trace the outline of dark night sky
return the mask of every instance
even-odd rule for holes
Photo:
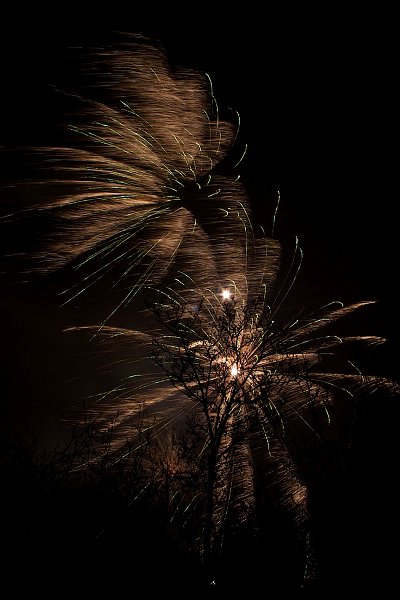
[[[299,22],[294,14],[289,21],[268,12],[261,23],[254,14],[207,21],[203,16],[198,27],[184,25],[171,19],[161,25],[127,10],[120,15],[94,15],[80,21],[73,12],[45,21],[38,16],[21,22],[4,20],[2,30],[2,102],[4,106],[1,125],[6,145],[24,141],[30,135],[40,141],[59,114],[53,114],[45,84],[56,82],[61,86],[75,77],[67,60],[65,48],[110,40],[114,30],[142,32],[159,38],[166,46],[172,63],[197,68],[211,74],[219,105],[232,107],[240,112],[242,121],[242,142],[250,145],[242,173],[256,214],[268,225],[278,188],[282,197],[280,224],[289,235],[299,235],[310,267],[323,284],[354,289],[356,295],[387,299],[393,291],[396,266],[396,203],[395,160],[391,142],[394,136],[395,88],[392,70],[394,43],[382,23],[340,16],[321,17],[321,21],[311,23],[305,13]]]
[[[278,189],[282,195],[276,233],[289,246],[297,234],[306,256],[297,292],[300,302],[322,303],[335,299],[347,301],[374,299],[379,301],[365,321],[355,319],[363,333],[387,336],[389,343],[375,355],[377,372],[399,379],[396,360],[400,333],[397,302],[398,242],[398,188],[395,127],[397,118],[395,40],[390,30],[390,16],[335,14],[261,14],[247,12],[216,17],[209,8],[197,16],[191,4],[181,23],[171,14],[164,21],[141,17],[135,8],[84,17],[72,9],[53,15],[25,15],[22,21],[15,15],[2,19],[0,59],[1,71],[0,149],[54,139],[54,123],[62,116],[51,103],[48,84],[68,85],[77,76],[71,69],[66,48],[112,40],[114,31],[140,32],[163,41],[172,64],[197,68],[210,74],[219,104],[237,109],[242,119],[241,140],[250,146],[242,171],[256,219],[269,228]],[[55,352],[68,352],[68,343],[60,349],[56,341],[58,322],[52,315],[45,334],[41,323],[49,300],[10,292],[8,286],[2,296],[5,335],[3,366],[10,371],[10,397],[16,399],[23,389],[57,419],[57,407],[39,395],[47,392],[50,397],[57,388],[57,380],[77,365]],[[375,464],[396,446],[385,437],[394,435],[396,415],[385,423],[386,416],[376,408],[381,448]],[[0,168],[5,168],[4,179],[21,168],[6,155]],[[43,384],[43,360],[49,367]],[[36,352],[42,341],[48,344]],[[385,476],[378,475],[379,486]],[[31,341],[39,333],[39,342]]]
[[[2,62],[1,129],[5,147],[26,143],[47,141],[54,132],[54,123],[64,117],[52,104],[47,84],[67,85],[77,80],[65,48],[111,41],[115,30],[138,32],[158,38],[165,44],[172,64],[197,68],[211,75],[219,104],[237,109],[242,119],[241,143],[248,143],[249,149],[240,174],[248,189],[255,216],[269,228],[278,189],[282,195],[276,234],[290,246],[297,234],[304,250],[303,291],[308,300],[320,296],[322,300],[373,298],[382,304],[381,318],[384,334],[398,338],[395,295],[398,252],[397,237],[395,159],[393,144],[395,123],[394,42],[388,29],[389,19],[375,15],[319,15],[312,21],[307,13],[286,15],[271,11],[261,18],[249,11],[238,15],[200,15],[196,24],[175,21],[173,14],[155,19],[142,14],[137,8],[103,14],[91,13],[78,17],[72,8],[58,17],[36,13],[26,16],[22,22],[14,16],[2,22],[1,58]]]
[[[242,121],[240,142],[250,147],[240,172],[248,190],[255,218],[269,229],[278,189],[282,196],[275,234],[291,249],[297,234],[305,255],[301,278],[296,290],[298,301],[310,304],[338,299],[348,301],[375,299],[378,303],[366,325],[367,333],[387,336],[391,342],[379,359],[379,369],[397,376],[395,357],[400,332],[397,316],[398,224],[397,219],[398,183],[396,177],[395,147],[396,103],[394,70],[395,40],[391,34],[389,15],[329,13],[320,15],[269,10],[264,16],[247,11],[221,15],[202,12],[193,16],[168,13],[157,17],[135,7],[82,14],[71,6],[55,15],[37,11],[22,16],[10,11],[2,21],[0,58],[2,75],[0,125],[0,146],[6,149],[28,144],[57,143],[56,124],[65,120],[61,105],[56,105],[50,86],[68,87],[80,80],[67,48],[112,42],[115,31],[138,32],[160,39],[167,49],[171,64],[195,68],[210,74],[219,104],[239,111]],[[23,176],[23,167],[5,152],[1,166],[6,182],[10,172]],[[25,319],[29,319],[29,306],[24,306]]]
[[[24,177],[23,166],[8,155],[7,149],[32,144],[58,143],[56,124],[64,122],[63,106],[54,102],[53,83],[61,88],[75,87],[80,78],[76,66],[70,59],[70,48],[111,42],[116,31],[139,33],[158,39],[165,45],[171,64],[206,71],[211,76],[219,106],[237,109],[241,116],[241,144],[247,143],[249,149],[240,173],[248,191],[255,219],[269,229],[278,191],[282,194],[276,232],[287,250],[293,248],[296,234],[304,251],[303,269],[292,299],[296,305],[314,306],[338,299],[347,302],[368,299],[379,301],[364,317],[354,321],[355,333],[385,335],[390,342],[372,355],[372,369],[378,374],[399,377],[396,356],[400,333],[396,290],[398,257],[397,207],[398,185],[395,175],[395,118],[394,43],[387,18],[374,15],[325,15],[267,14],[200,15],[180,23],[170,14],[164,18],[143,15],[135,9],[83,15],[70,8],[57,16],[37,12],[3,19],[0,52],[2,79],[0,125],[4,178],[7,182],[10,173]],[[3,313],[12,351],[3,343],[6,364],[13,374],[10,387],[17,399],[26,387],[57,419],[57,410],[52,400],[60,378],[69,377],[69,346],[52,351],[60,328],[75,324],[76,314],[58,313],[51,319],[55,296],[22,294],[7,287],[2,295]],[[47,365],[47,378],[42,377],[43,364]],[[95,304],[89,304],[88,311],[96,311]]]

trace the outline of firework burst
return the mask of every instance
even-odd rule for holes
[[[334,302],[310,314],[282,317],[282,306],[296,279],[301,263],[301,252],[297,245],[288,275],[278,284],[277,242],[254,236],[251,257],[238,285],[232,278],[230,284],[206,289],[195,287],[187,276],[188,288],[184,286],[185,276],[183,272],[173,288],[153,291],[156,298],[150,311],[159,326],[148,332],[111,327],[103,327],[99,340],[110,348],[119,348],[125,361],[133,360],[133,371],[114,389],[100,398],[96,410],[99,418],[103,406],[104,427],[113,422],[116,454],[130,452],[143,446],[142,430],[149,431],[157,447],[165,447],[177,433],[184,438],[186,451],[175,452],[170,481],[172,513],[176,522],[179,513],[185,524],[202,523],[197,542],[204,559],[210,561],[221,549],[227,532],[245,527],[257,527],[257,497],[272,484],[279,502],[292,514],[304,543],[305,577],[313,577],[313,559],[308,508],[309,484],[304,458],[316,450],[315,443],[322,448],[338,399],[343,398],[353,407],[355,397],[381,389],[389,393],[399,393],[396,384],[383,378],[362,376],[349,362],[343,372],[332,369],[332,361],[349,344],[377,345],[385,340],[376,336],[339,336],[326,331],[331,325],[371,303],[359,302],[347,306]],[[143,365],[155,364],[157,369],[138,370],[137,355]],[[187,489],[181,481],[193,481],[193,471],[197,478],[197,486]],[[191,302],[186,302],[190,290]],[[140,423],[142,432],[134,425]]]
[[[110,357],[106,371],[115,373],[117,385],[87,400],[85,419],[90,413],[106,434],[112,429],[111,446],[115,462],[146,447],[145,461],[153,475],[156,462],[160,467],[155,476],[167,479],[171,517],[196,533],[196,544],[207,562],[219,552],[227,533],[243,526],[256,529],[260,498],[273,483],[279,502],[292,512],[304,542],[306,576],[312,576],[313,562],[308,513],[309,479],[303,456],[324,440],[338,396],[352,403],[355,396],[381,390],[398,394],[398,385],[381,377],[364,376],[348,362],[340,371],[337,359],[347,344],[380,344],[385,340],[375,336],[339,336],[328,327],[369,304],[361,301],[346,307],[335,301],[310,314],[303,311],[287,317],[283,310],[301,267],[301,251],[297,244],[286,276],[280,277],[280,243],[254,231],[246,192],[237,179],[221,174],[238,134],[238,123],[221,118],[209,77],[187,69],[171,70],[162,47],[152,42],[128,36],[119,45],[90,52],[86,74],[91,92],[68,95],[80,107],[71,130],[72,144],[38,150],[46,176],[35,184],[43,191],[39,201],[6,217],[17,222],[33,215],[51,226],[33,256],[34,270],[49,273],[71,266],[76,279],[66,292],[67,302],[109,277],[120,293],[101,324],[71,329],[76,332],[89,331],[104,356]],[[150,307],[142,312],[140,329],[113,327],[105,324],[119,309],[127,307],[140,291],[149,299]]]
[[[44,180],[38,175],[33,185],[39,190],[39,202],[6,216],[8,220],[25,223],[30,216],[50,226],[37,241],[39,250],[29,256],[36,272],[51,273],[71,264],[76,272],[70,288],[64,292],[68,302],[109,275],[112,287],[120,291],[108,317],[130,302],[145,284],[158,285],[162,280],[174,280],[174,267],[177,263],[198,285],[205,285],[218,274],[223,279],[227,261],[226,251],[229,246],[229,262],[238,266],[234,277],[239,278],[243,265],[246,240],[238,237],[247,233],[236,225],[248,220],[249,206],[245,191],[237,179],[222,175],[218,169],[233,147],[239,128],[239,116],[232,112],[230,120],[221,118],[210,77],[189,69],[171,69],[165,51],[158,43],[131,35],[125,35],[113,46],[87,51],[82,69],[82,81],[87,82],[84,92],[66,94],[73,106],[70,145],[38,149],[41,171],[45,173]],[[241,156],[232,156],[231,165],[240,162]]]

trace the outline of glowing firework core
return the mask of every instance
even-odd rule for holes
[[[238,374],[238,368],[236,364],[233,364],[231,368],[231,373],[232,377],[236,377]]]
[[[223,300],[230,300],[231,298],[231,293],[228,289],[224,289],[222,292],[222,296]]]

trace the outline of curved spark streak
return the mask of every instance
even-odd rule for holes
[[[34,255],[37,271],[52,272],[69,265],[77,279],[65,293],[67,303],[110,276],[119,295],[102,323],[70,329],[90,334],[118,376],[119,382],[103,393],[88,399],[88,409],[106,430],[113,429],[111,447],[117,460],[146,446],[150,434],[149,465],[156,449],[168,448],[175,431],[186,436],[192,451],[191,456],[165,455],[171,482],[171,503],[176,505],[172,518],[201,522],[200,545],[204,555],[220,547],[228,526],[251,522],[255,515],[256,478],[267,491],[271,480],[278,487],[281,501],[292,511],[300,530],[308,530],[308,482],[294,438],[301,434],[305,444],[310,431],[321,442],[338,396],[352,397],[381,389],[398,395],[398,384],[383,378],[363,375],[354,367],[350,373],[329,367],[328,357],[338,357],[346,344],[376,345],[385,341],[379,336],[345,336],[323,330],[372,302],[359,302],[344,306],[336,301],[308,314],[282,315],[283,307],[298,278],[303,256],[297,238],[291,264],[280,279],[280,243],[254,231],[247,194],[237,178],[221,175],[217,168],[229,156],[239,128],[221,118],[210,77],[187,69],[171,70],[162,47],[130,36],[122,45],[95,51],[89,56],[88,84],[93,96],[70,94],[79,107],[77,122],[69,127],[76,137],[72,145],[37,150],[46,176],[35,184],[41,192],[41,200],[13,213],[17,221],[33,215],[51,223]],[[140,291],[151,297],[151,307],[142,313],[141,329],[106,325],[118,310],[127,309]],[[179,484],[195,472],[200,483],[189,495]],[[272,225],[273,236],[280,199],[279,192]],[[241,162],[248,146],[233,167]]]
[[[151,309],[158,319],[158,328],[146,334],[135,330],[104,327],[99,340],[114,341],[126,357],[136,354],[139,340],[144,344],[140,354],[157,366],[153,375],[148,373],[146,383],[138,387],[123,386],[107,398],[107,406],[103,406],[105,423],[112,422],[117,409],[115,449],[133,434],[132,419],[138,419],[158,440],[170,435],[174,428],[187,434],[185,419],[195,419],[198,424],[197,435],[202,438],[196,461],[215,451],[216,476],[212,515],[212,543],[215,549],[221,545],[227,523],[248,521],[255,510],[255,480],[264,472],[267,479],[273,469],[281,491],[281,501],[293,512],[300,531],[308,529],[308,482],[298,463],[297,450],[291,438],[293,432],[311,432],[320,443],[331,420],[337,397],[354,397],[381,389],[390,394],[399,394],[398,384],[383,378],[329,370],[328,354],[336,354],[348,344],[358,343],[372,345],[383,343],[384,339],[377,336],[338,336],[323,332],[328,326],[370,304],[361,302],[337,308],[338,303],[331,303],[314,312],[280,321],[273,296],[264,292],[277,277],[278,265],[275,241],[251,236],[255,245],[250,249],[246,272],[237,284],[233,279],[234,294],[224,294],[219,286],[207,289],[191,287],[191,277],[181,277],[180,285],[190,284],[187,289],[175,288],[154,290],[157,300]],[[281,286],[277,288],[278,297],[285,297],[292,289],[299,270],[290,266]],[[185,505],[185,514],[197,510],[203,496],[199,494]],[[189,467],[183,460],[175,467],[182,473]]]
[[[226,277],[226,240],[236,240],[230,246],[230,257],[237,265],[237,277],[245,265],[245,241],[239,238],[246,232],[237,226],[237,220],[248,221],[250,210],[245,189],[232,177],[218,174],[215,167],[231,153],[238,131],[239,123],[222,120],[210,76],[188,69],[170,69],[164,48],[155,42],[124,34],[121,41],[110,48],[87,50],[87,66],[81,84],[88,94],[72,92],[67,94],[76,103],[75,120],[68,129],[75,135],[70,145],[32,150],[40,158],[39,176],[32,185],[40,186],[40,200],[15,211],[13,218],[15,222],[40,215],[43,223],[50,223],[33,256],[34,271],[48,273],[73,265],[75,276],[70,288],[63,293],[67,303],[84,293],[110,275],[119,294],[117,302],[104,321],[129,304],[146,284],[158,285],[174,280],[177,264],[199,285],[205,285],[216,273],[223,281]],[[219,213],[222,209],[227,217],[222,223]],[[41,170],[46,178],[39,180]]]

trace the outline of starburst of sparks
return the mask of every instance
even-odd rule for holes
[[[113,427],[115,459],[143,448],[143,432],[148,432],[158,447],[167,447],[175,430],[191,441],[190,454],[170,453],[164,465],[172,479],[171,503],[185,522],[193,523],[200,514],[199,543],[204,554],[222,545],[225,530],[234,524],[253,522],[256,511],[256,480],[271,481],[279,488],[281,502],[293,511],[300,530],[307,531],[309,485],[293,437],[322,439],[338,396],[352,397],[379,389],[398,394],[398,385],[381,377],[364,376],[348,362],[341,371],[333,360],[347,344],[377,345],[385,341],[377,336],[339,336],[328,328],[371,302],[359,302],[345,306],[335,301],[314,312],[286,316],[282,311],[300,272],[302,253],[297,241],[286,276],[280,277],[281,247],[276,240],[254,230],[247,194],[238,180],[221,174],[220,167],[231,151],[238,134],[238,124],[221,119],[209,77],[191,70],[170,68],[164,51],[155,43],[128,37],[123,45],[97,50],[90,57],[89,79],[93,78],[94,98],[79,94],[69,94],[79,106],[81,123],[71,126],[75,144],[40,150],[48,177],[37,185],[49,184],[39,202],[14,213],[15,220],[33,214],[45,217],[53,227],[33,258],[39,271],[50,272],[71,265],[80,276],[66,292],[67,302],[110,276],[120,294],[101,324],[70,329],[81,332],[88,330],[118,376],[116,386],[88,400],[88,409],[106,428]],[[152,299],[144,313],[140,329],[107,325],[116,311],[128,308],[140,290]],[[194,468],[203,485],[187,492],[180,483]]]
[[[373,376],[363,376],[352,367],[343,372],[333,371],[328,361],[348,344],[377,345],[385,340],[376,336],[341,336],[323,331],[339,320],[367,306],[371,302],[359,302],[346,306],[336,301],[311,314],[301,314],[283,321],[280,314],[282,302],[292,288],[301,263],[301,252],[297,245],[289,274],[275,290],[270,284],[277,279],[276,243],[271,239],[254,237],[253,260],[248,262],[243,291],[233,280],[229,292],[190,287],[183,291],[183,272],[175,287],[155,291],[158,297],[150,311],[157,316],[159,327],[148,333],[123,328],[103,327],[100,339],[113,347],[120,347],[127,361],[140,354],[159,368],[154,371],[147,371],[139,385],[131,386],[132,377],[138,377],[138,370],[99,401],[98,409],[106,400],[108,407],[104,414],[105,423],[112,421],[116,429],[116,448],[124,449],[124,441],[130,439],[129,452],[143,444],[131,421],[137,421],[159,441],[168,440],[175,429],[190,437],[186,423],[195,420],[197,444],[195,463],[199,472],[205,456],[214,456],[215,466],[211,512],[207,515],[203,495],[184,494],[180,507],[188,522],[203,501],[203,520],[212,522],[208,542],[200,535],[200,546],[216,549],[222,544],[225,529],[234,523],[250,523],[256,511],[255,479],[271,477],[271,465],[281,501],[294,515],[295,521],[307,541],[308,570],[312,573],[312,552],[308,536],[308,481],[299,467],[298,449],[293,443],[293,433],[322,440],[338,397],[345,396],[351,401],[354,396],[384,389],[389,393],[398,393],[398,388],[392,381]],[[177,457],[173,473],[183,475],[190,467],[183,457]],[[183,493],[176,478],[176,494]],[[193,302],[187,303],[188,290]],[[308,452],[305,440],[302,452]]]
[[[222,119],[209,76],[189,69],[171,69],[164,49],[156,42],[125,34],[117,45],[87,51],[88,64],[82,64],[82,82],[86,92],[64,92],[72,104],[74,117],[69,129],[68,145],[37,149],[39,164],[35,180],[29,184],[40,189],[40,199],[6,216],[8,220],[23,222],[34,215],[49,225],[35,245],[39,248],[28,256],[35,272],[50,273],[68,266],[74,270],[74,281],[62,294],[67,303],[109,277],[117,299],[104,320],[110,319],[117,311],[127,307],[145,285],[159,285],[166,280],[172,281],[180,268],[190,275],[198,285],[207,285],[219,270],[224,270],[226,241],[236,239],[230,250],[230,260],[238,264],[237,279],[243,259],[246,232],[237,226],[238,221],[246,221],[250,208],[244,188],[236,177],[222,175],[219,166],[231,151],[237,167],[234,142],[238,135],[240,119],[236,112]]]

